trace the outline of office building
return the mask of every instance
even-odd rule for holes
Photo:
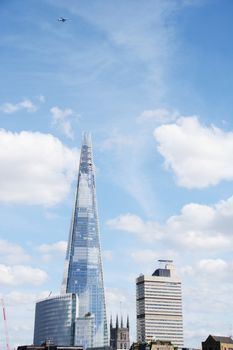
[[[108,345],[108,333],[106,315],[105,299],[99,233],[99,224],[96,200],[95,178],[94,169],[91,138],[88,133],[84,133],[81,151],[77,185],[74,208],[72,219],[66,256],[63,280],[62,284],[61,295],[57,297],[48,298],[36,304],[34,335],[34,344],[40,345],[44,341],[50,339],[57,345],[78,345],[91,348],[104,347]]]
[[[118,317],[119,316],[116,316],[116,320],[115,327],[114,327],[112,322],[112,318],[111,317],[110,326],[110,346],[112,349],[113,350],[126,349],[128,350],[130,347],[129,328],[129,320],[127,316],[126,326],[124,328],[123,319],[121,316],[121,323],[119,326]]]
[[[76,295],[71,293],[67,294],[49,297],[39,301],[36,303],[35,316],[34,337],[33,344],[40,345],[44,342],[49,341],[57,345],[70,346],[74,345],[75,317],[76,319]]]
[[[175,268],[171,260],[159,260],[161,266],[150,276],[140,275],[136,281],[136,296],[137,318],[137,342],[149,342],[153,340],[170,341],[174,346],[183,347],[183,331],[182,308],[182,299],[181,282],[176,274]]]
[[[94,320],[95,320],[94,316],[89,313],[84,316],[85,317],[80,317],[76,318],[75,327],[75,344],[82,344],[83,348],[85,349],[89,348],[93,348],[94,336]]]
[[[74,293],[78,295],[79,305],[79,312],[77,316],[82,318],[89,313],[94,317],[93,328],[94,326],[93,343],[94,348],[108,345],[108,336],[105,301],[101,254],[99,232],[99,223],[96,199],[95,177],[92,150],[91,138],[89,134],[85,133],[83,137],[81,152],[77,186],[74,209],[65,263],[64,276],[62,286],[62,293]],[[77,344],[81,346],[86,334],[83,334],[81,339],[76,338]],[[89,329],[86,337],[89,338]]]

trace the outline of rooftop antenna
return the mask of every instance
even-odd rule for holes
[[[159,259],[158,261],[161,269],[162,266],[165,266],[167,264],[172,264],[173,262],[173,260],[167,259]]]

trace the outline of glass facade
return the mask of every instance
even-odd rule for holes
[[[71,226],[65,264],[64,278],[62,285],[62,293],[77,293],[79,302],[78,313],[78,317],[82,318],[89,313],[94,316],[94,327],[93,346],[98,347],[108,345],[108,340],[103,277],[101,255],[99,233],[99,226],[96,199],[95,179],[92,150],[92,145],[90,135],[85,133],[83,137],[83,141],[81,150],[79,171],[74,211]],[[77,345],[80,339],[76,339]],[[85,335],[88,339],[89,334]]]
[[[75,329],[76,307],[76,295],[71,293],[62,295],[50,297],[37,302],[35,312],[34,340],[34,345],[40,345],[44,342],[49,340],[57,345],[64,345],[68,346],[73,345],[74,335]]]
[[[76,319],[75,326],[75,344],[77,344],[82,345],[84,349],[91,348],[93,347],[94,329],[94,315],[88,315],[84,317],[79,317]]]

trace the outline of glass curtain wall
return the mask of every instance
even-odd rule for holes
[[[108,345],[108,340],[106,314],[104,288],[102,267],[100,243],[99,232],[99,225],[96,198],[95,177],[92,150],[92,146],[90,134],[84,133],[81,151],[79,171],[74,211],[71,226],[66,258],[65,265],[64,277],[62,285],[62,293],[75,293],[78,295],[79,305],[78,317],[84,317],[88,314],[92,315],[94,319],[94,332],[93,345],[96,347]]]

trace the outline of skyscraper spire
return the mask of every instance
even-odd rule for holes
[[[94,335],[93,346],[97,347],[107,345],[108,340],[107,333],[107,327],[102,267],[100,244],[97,206],[96,199],[95,178],[93,161],[91,137],[89,133],[84,133],[81,150],[79,170],[74,210],[71,225],[66,257],[63,282],[62,283],[62,293],[77,293],[79,301],[79,307],[78,316],[83,317],[90,312],[94,317]]]

